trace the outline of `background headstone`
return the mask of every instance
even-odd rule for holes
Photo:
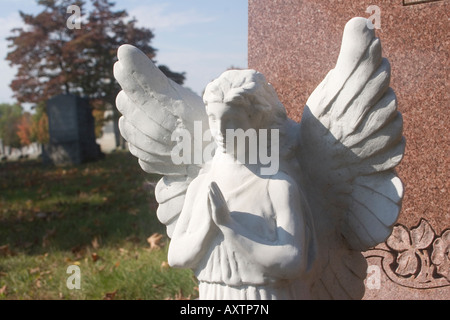
[[[290,116],[299,121],[308,97],[336,63],[346,22],[356,16],[371,18],[383,48],[383,56],[389,59],[392,70],[391,86],[397,95],[399,110],[403,115],[406,144],[405,156],[397,171],[405,186],[405,194],[402,211],[394,234],[387,243],[366,253],[369,266],[366,287],[366,299],[448,299],[450,295],[450,199],[449,195],[450,167],[450,137],[447,127],[450,119],[448,74],[450,66],[449,59],[450,46],[448,13],[450,9],[450,1],[416,1],[359,0],[355,1],[331,0],[249,0],[249,67],[262,72],[276,89]],[[395,236],[403,238],[405,242],[401,244]]]
[[[44,163],[51,163],[59,165],[64,164],[79,164],[83,162],[99,159],[103,155],[100,150],[100,146],[96,143],[95,130],[95,121],[92,115],[92,110],[87,99],[71,95],[58,95],[47,101],[47,112],[49,120],[49,131],[50,141],[43,149],[43,157]]]
[[[113,111],[111,110],[107,110],[104,116],[106,120],[102,129],[102,133],[101,137],[96,140],[99,145],[100,145],[101,151],[105,153],[109,153],[115,150],[116,148],[116,138],[114,130],[114,120],[109,120],[114,118],[113,117]]]
[[[4,149],[3,141],[0,137],[0,158],[1,160],[4,156],[6,159],[6,157]]]

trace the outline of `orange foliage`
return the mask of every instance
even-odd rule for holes
[[[20,140],[20,144],[24,146],[27,145],[31,144],[31,130],[32,122],[31,117],[29,113],[24,113],[21,117],[17,124],[17,132],[16,132]]]

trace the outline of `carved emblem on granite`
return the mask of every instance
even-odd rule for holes
[[[450,229],[443,231],[441,235],[437,235],[428,222],[423,218],[419,225],[410,229],[402,225],[395,226],[391,235],[387,240],[385,245],[380,246],[366,252],[366,258],[373,257],[381,257],[383,270],[390,280],[399,285],[406,287],[420,289],[429,289],[450,286]]]

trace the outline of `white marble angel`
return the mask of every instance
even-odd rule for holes
[[[117,107],[123,115],[119,122],[121,133],[144,171],[163,175],[154,192],[159,205],[156,216],[166,226],[170,240],[168,262],[172,267],[192,268],[199,282],[200,299],[358,299],[363,296],[367,265],[361,252],[382,242],[389,236],[400,211],[404,187],[394,171],[403,156],[405,143],[402,133],[402,117],[398,111],[395,94],[390,87],[390,65],[382,56],[380,42],[365,18],[353,18],[345,27],[340,54],[336,65],[308,99],[299,124],[289,118],[274,89],[260,72],[252,70],[229,70],[208,85],[202,98],[165,77],[142,52],[130,45],[120,47],[113,73],[123,89],[117,97]],[[174,161],[174,150],[180,151],[179,144],[187,141],[190,147],[182,151],[184,161]],[[277,157],[277,171],[267,174],[267,156]],[[241,144],[230,133],[239,131],[256,135],[246,134]],[[190,133],[193,139],[177,138],[179,132]],[[253,153],[266,156],[249,162]]]

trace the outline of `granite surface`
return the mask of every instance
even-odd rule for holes
[[[449,195],[450,161],[450,136],[447,127],[450,120],[449,97],[449,52],[450,46],[448,13],[450,9],[450,1],[441,1],[407,6],[403,6],[401,1],[343,1],[249,0],[249,66],[263,73],[274,86],[292,118],[299,120],[307,98],[335,64],[339,51],[343,28],[348,20],[355,16],[370,17],[364,10],[375,3],[381,8],[381,30],[375,30],[381,40],[384,54],[390,61],[392,68],[391,86],[396,93],[404,120],[404,134],[407,140],[406,154],[398,170],[406,189],[402,213],[399,222],[411,227],[419,222],[419,217],[426,218],[438,234],[450,226],[450,199]]]
[[[417,230],[420,222],[424,219],[434,234],[433,240],[444,239],[444,232],[450,228],[450,199],[449,194],[450,162],[450,135],[447,127],[450,120],[449,97],[449,52],[450,46],[449,27],[450,1],[436,1],[414,4],[410,1],[364,0],[354,1],[332,0],[249,0],[249,67],[261,71],[274,86],[292,118],[299,120],[308,97],[335,64],[339,52],[343,30],[347,21],[356,16],[369,18],[372,14],[365,11],[371,4],[379,7],[381,28],[376,30],[376,34],[381,40],[384,56],[390,61],[392,69],[391,86],[397,94],[399,109],[404,119],[404,135],[407,141],[405,156],[397,170],[405,186],[405,194],[402,211],[398,223],[407,230]],[[450,298],[449,288],[444,276],[445,291],[423,295],[424,287],[417,293],[413,284],[410,289],[414,291],[413,297]],[[394,252],[391,268],[398,268]],[[437,275],[434,270],[432,277],[442,279],[442,275]],[[433,242],[427,250],[431,254]],[[401,290],[391,290],[398,294]],[[445,254],[448,263],[448,250]],[[415,277],[422,271],[417,270]],[[377,298],[375,294],[368,298]]]

